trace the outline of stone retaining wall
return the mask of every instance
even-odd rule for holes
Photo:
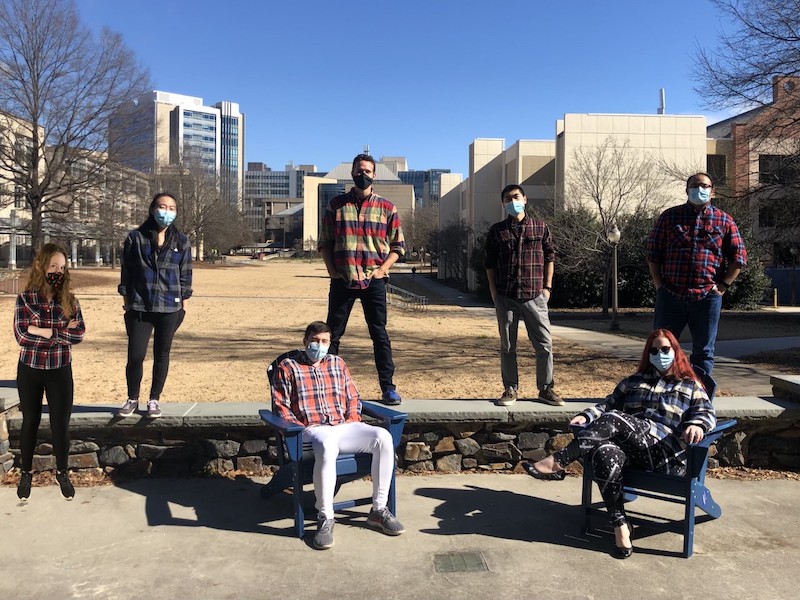
[[[117,427],[73,429],[69,465],[72,469],[103,469],[106,473],[138,477],[154,474],[176,476],[223,474],[234,470],[260,475],[269,474],[278,463],[274,436],[267,426],[217,427],[145,427]],[[409,472],[503,471],[514,471],[522,460],[537,460],[569,443],[573,436],[561,423],[527,424],[467,423],[407,424],[398,451],[398,467]],[[743,466],[795,470],[800,469],[800,421],[779,419],[741,419],[738,425],[712,448],[710,466]],[[9,433],[4,415],[0,414],[0,476],[18,464],[18,431]],[[42,428],[33,464],[34,471],[54,470],[55,463],[48,431]]]

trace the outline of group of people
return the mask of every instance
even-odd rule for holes
[[[681,473],[685,466],[685,445],[700,441],[715,425],[714,409],[697,373],[711,373],[722,298],[746,263],[744,243],[732,218],[710,203],[715,191],[709,174],[698,173],[687,179],[687,203],[664,211],[647,242],[647,259],[657,292],[653,331],[649,336],[636,372],[622,381],[605,401],[575,416],[570,423],[586,425],[566,448],[535,463],[524,463],[525,470],[537,479],[562,480],[566,466],[579,458],[590,460],[615,532],[614,555],[624,559],[632,554],[631,532],[622,503],[621,469],[628,464],[662,472]],[[405,254],[405,243],[396,207],[372,189],[377,165],[371,155],[359,154],[352,162],[353,189],[331,200],[325,212],[318,247],[330,277],[327,320],[310,322],[303,335],[303,349],[288,353],[279,363],[270,387],[274,409],[281,417],[304,426],[303,440],[311,444],[315,457],[313,479],[319,515],[313,546],[323,550],[333,546],[335,465],[339,452],[372,452],[373,505],[366,523],[388,535],[403,534],[405,528],[386,507],[395,451],[388,431],[361,422],[359,393],[338,350],[355,300],[360,299],[372,342],[383,404],[397,405],[403,402],[393,381],[394,365],[387,331],[386,284],[391,266]],[[41,413],[43,392],[47,392],[58,480],[65,498],[75,496],[68,477],[69,421],[72,403],[71,345],[82,341],[85,327],[78,302],[71,291],[66,250],[55,244],[45,244],[35,258],[26,289],[18,297],[13,328],[21,348],[17,378],[22,412],[20,499],[30,496],[32,460]],[[524,188],[515,184],[501,190],[501,203],[507,217],[489,228],[484,263],[498,322],[503,393],[496,403],[508,407],[518,400],[520,391],[516,349],[519,320],[523,319],[536,355],[537,399],[553,406],[565,405],[554,387],[553,351],[548,303],[552,291],[556,248],[548,225],[527,212]],[[128,347],[127,377],[128,399],[117,414],[122,418],[138,411],[142,366],[151,336],[155,331],[153,376],[146,412],[150,418],[160,417],[159,399],[167,377],[172,340],[185,315],[192,293],[191,251],[187,237],[174,227],[178,201],[164,192],[152,200],[147,221],[129,234],[124,247],[119,293],[123,296]],[[694,343],[689,362],[677,340],[688,323]]]

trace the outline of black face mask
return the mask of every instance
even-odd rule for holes
[[[46,273],[46,280],[51,287],[56,291],[60,290],[63,285],[64,281],[64,273],[54,272],[52,273]]]
[[[369,188],[373,183],[373,179],[363,173],[353,176],[353,180],[356,187],[361,190],[365,190]]]

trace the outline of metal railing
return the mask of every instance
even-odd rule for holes
[[[428,304],[428,298],[425,296],[421,296],[408,291],[391,284],[387,284],[386,288],[387,292],[387,304],[391,304],[396,305],[402,308],[408,308],[414,310],[427,310]]]

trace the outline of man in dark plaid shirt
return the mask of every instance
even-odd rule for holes
[[[527,199],[521,186],[514,184],[505,187],[501,193],[501,201],[508,218],[491,226],[486,239],[485,265],[490,291],[495,305],[500,337],[501,373],[505,390],[496,404],[510,407],[518,397],[519,381],[516,349],[519,319],[523,319],[531,342],[536,352],[538,400],[558,407],[565,404],[553,389],[553,356],[548,307],[554,269],[555,247],[549,229],[545,223],[525,214]]]
[[[654,316],[654,329],[662,328],[669,329],[678,339],[688,323],[693,345],[690,361],[710,374],[713,369],[715,344],[723,296],[728,290],[746,262],[746,251],[743,240],[732,217],[709,203],[715,194],[710,175],[700,172],[687,179],[687,203],[665,210],[657,221],[647,241],[647,261],[657,292]]]

